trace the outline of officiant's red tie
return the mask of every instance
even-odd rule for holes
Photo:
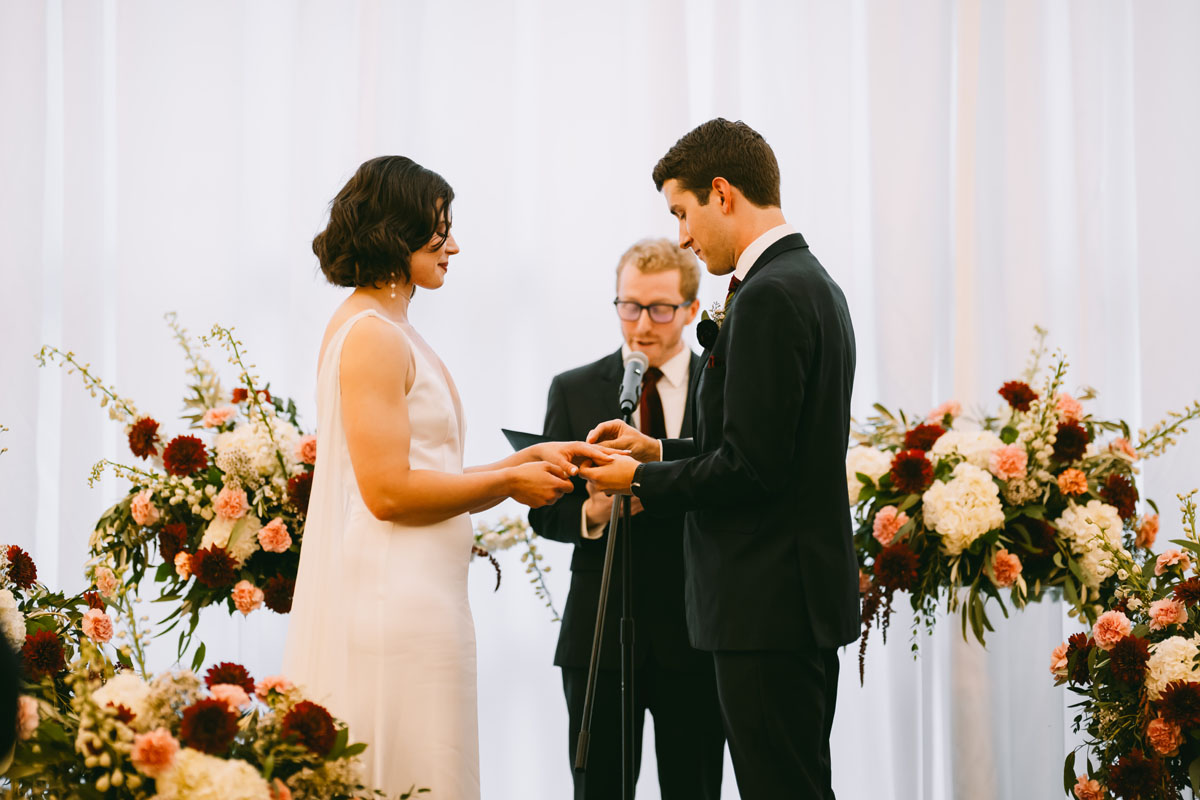
[[[658,390],[657,385],[663,374],[659,368],[651,367],[646,372],[643,379],[643,386],[640,407],[640,431],[654,438],[659,439],[667,438],[662,401]]]

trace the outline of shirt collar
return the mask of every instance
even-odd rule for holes
[[[784,237],[796,232],[791,225],[784,223],[768,230],[755,239],[743,252],[738,259],[734,272],[739,281],[743,280],[760,256],[772,245]]]
[[[663,374],[662,381],[673,387],[688,385],[688,373],[692,353],[689,347],[685,343],[678,353],[673,356],[659,368]],[[621,351],[623,361],[631,351],[627,344],[622,343]]]

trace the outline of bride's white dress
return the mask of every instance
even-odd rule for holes
[[[399,326],[373,311],[363,311],[346,320],[328,342],[318,370],[317,458],[284,659],[284,674],[349,725],[352,739],[369,744],[363,756],[368,783],[394,797],[413,786],[430,788],[429,800],[478,800],[479,792],[475,631],[468,600],[467,573],[474,535],[468,514],[429,526],[407,526],[377,520],[365,506],[356,484],[342,424],[339,373],[342,346],[351,327],[369,314],[385,320],[404,333],[414,353],[415,377],[407,398],[411,429],[410,468],[461,473],[464,428],[459,398],[441,361],[411,328]]]

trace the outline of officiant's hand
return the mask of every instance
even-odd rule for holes
[[[584,478],[598,490],[613,494],[630,494],[630,487],[634,473],[639,464],[638,460],[630,456],[616,454],[608,464],[580,468],[580,476]]]
[[[614,500],[612,495],[600,489],[594,484],[589,482],[586,486],[588,497],[583,506],[588,528],[595,528],[602,525],[610,520]],[[631,503],[631,514],[636,515],[644,510],[640,498],[633,497]]]
[[[625,453],[624,451],[610,447],[576,441],[569,442],[550,442],[534,445],[528,449],[534,459],[554,464],[559,467],[570,477],[578,474],[578,467],[609,463],[613,455]]]
[[[563,468],[547,461],[533,461],[508,468],[508,496],[532,508],[537,508],[554,503],[564,494],[574,490],[574,485]]]
[[[588,434],[587,442],[629,452],[634,459],[642,463],[661,460],[661,443],[656,439],[641,433],[635,428],[619,420],[610,420],[597,426]]]

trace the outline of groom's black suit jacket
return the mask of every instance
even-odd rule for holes
[[[636,623],[635,659],[640,666],[649,656],[665,668],[678,670],[711,669],[711,656],[689,646],[684,613],[683,516],[680,512],[657,513],[643,512],[632,517],[634,616]],[[554,662],[559,667],[587,667],[592,646],[607,536],[592,541],[581,537],[582,507],[588,496],[583,480],[576,478],[576,489],[551,505],[529,511],[529,521],[538,535],[575,545],[571,563],[572,577]],[[557,375],[550,386],[544,428],[545,435],[557,441],[583,440],[595,425],[620,416],[618,398],[623,372],[622,354],[620,350],[596,361]],[[621,586],[620,556],[626,537],[618,539],[601,653],[601,668],[619,669],[619,629]],[[689,396],[682,422],[682,436],[692,432],[692,402]],[[702,357],[692,354],[689,376],[697,375],[703,363]]]
[[[835,647],[856,640],[860,630],[857,563],[853,547],[845,469],[856,346],[845,295],[811,253],[802,235],[791,234],[774,243],[759,257],[736,292],[717,337],[691,387],[696,407],[695,439],[665,440],[662,461],[644,465],[636,492],[649,512],[687,512],[685,534],[687,620],[692,644],[704,650],[791,650],[808,647]]]

